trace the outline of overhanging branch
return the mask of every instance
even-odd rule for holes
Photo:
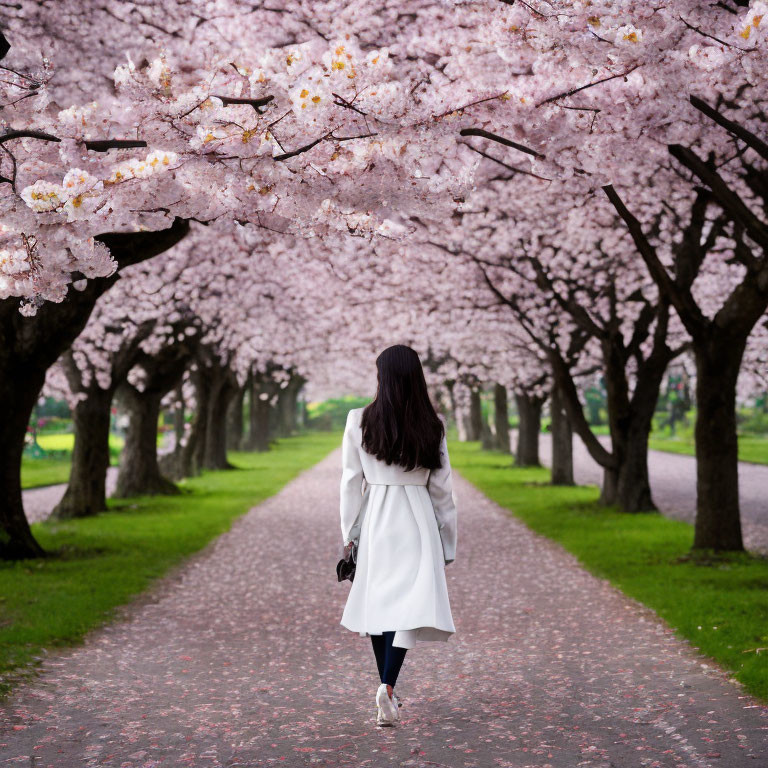
[[[764,249],[768,251],[768,227],[755,215],[717,172],[706,163],[692,150],[679,144],[668,145],[670,154],[702,181],[712,192],[716,200],[726,213],[736,222],[742,225],[749,236]]]
[[[331,133],[328,133],[311,142],[308,144],[291,151],[278,155],[274,156],[273,160],[277,162],[281,162],[306,152],[310,150],[323,141],[331,136]]]
[[[519,151],[537,158],[544,159],[544,155],[530,148],[516,142],[483,129],[471,128],[466,128],[459,131],[461,136],[474,136],[487,139],[515,149]]]
[[[724,116],[720,112],[698,97],[691,95],[690,102],[695,108],[736,137],[741,140],[761,156],[763,159],[768,160],[768,144],[743,126]]]
[[[602,189],[616,210],[620,218],[624,221],[640,255],[646,265],[653,280],[674,306],[686,328],[692,336],[700,335],[706,329],[707,323],[688,290],[684,290],[673,281],[666,268],[659,259],[655,249],[648,240],[639,221],[628,209],[612,185],[604,185]]]
[[[274,100],[274,95],[269,95],[259,98],[239,97],[235,97],[223,95],[215,95],[214,93],[213,97],[222,101],[225,106],[234,105],[247,105],[252,106],[257,113],[261,114],[263,113],[262,108]]]

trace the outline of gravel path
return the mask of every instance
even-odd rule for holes
[[[696,463],[694,457],[652,450],[649,454],[649,470],[652,492],[655,503],[666,516],[691,522],[695,520],[696,496]],[[743,533],[746,548],[768,552],[768,465],[739,462],[740,503]],[[602,484],[602,470],[589,454],[580,438],[574,436],[574,473],[576,482],[580,484]],[[550,467],[551,447],[551,436],[542,432],[540,447],[541,461]],[[609,438],[601,438],[602,442],[609,447]]]
[[[47,518],[61,499],[66,489],[66,484],[57,484],[23,491],[24,511],[30,523],[38,522]],[[108,496],[114,491],[117,482],[118,468],[113,466],[107,469],[106,490]]]
[[[408,652],[396,686],[404,704],[401,724],[391,729],[376,728],[374,694],[379,682],[370,642],[338,624],[350,584],[336,582],[334,570],[341,544],[338,516],[340,454],[338,450],[235,523],[234,527],[124,611],[122,620],[90,635],[83,647],[48,657],[39,678],[23,687],[0,710],[0,765],[70,768],[177,768],[181,766],[415,766],[419,768],[633,768],[765,766],[768,762],[768,709],[746,696],[738,685],[682,642],[651,613],[579,567],[574,558],[514,520],[460,477],[455,484],[460,517],[457,561],[446,570],[457,633],[446,643],[422,643]]]

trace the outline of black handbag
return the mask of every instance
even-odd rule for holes
[[[344,555],[338,562],[336,567],[337,579],[339,582],[348,579],[353,582],[356,569],[357,553],[357,544],[354,544],[349,550],[345,551]]]

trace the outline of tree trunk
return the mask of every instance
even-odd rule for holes
[[[551,392],[550,406],[551,416],[552,461],[551,482],[554,485],[574,486],[573,455],[573,438],[571,426],[564,408],[559,388],[554,383]]]
[[[456,382],[450,379],[445,381],[445,387],[448,394],[450,406],[450,412],[455,423],[458,435],[459,442],[466,442],[467,438],[464,420],[456,395]]]
[[[467,442],[469,439],[469,418],[468,413],[464,409],[457,405],[454,411],[458,434],[458,438],[460,442]]]
[[[176,393],[177,403],[174,412],[173,420],[174,424],[175,446],[177,453],[180,452],[182,443],[186,433],[185,408],[185,404],[183,388],[183,382],[180,381],[176,389]]]
[[[630,424],[624,444],[621,449],[622,460],[620,464],[617,480],[616,495],[616,502],[622,512],[642,512],[655,511],[656,507],[652,498],[648,470],[648,438],[651,426],[651,416],[645,424],[639,416]]]
[[[496,447],[496,439],[495,435],[492,431],[490,425],[486,420],[482,420],[481,425],[481,446],[483,450],[494,450]]]
[[[0,490],[0,557],[7,560],[45,556],[43,550],[33,536],[23,509],[20,470],[25,437],[31,413],[44,380],[44,371],[25,371],[17,368],[16,375],[0,375],[0,406],[2,410],[0,421],[0,476],[2,483]]]
[[[277,403],[277,434],[282,437],[289,436],[297,431],[297,419],[298,397],[299,392],[305,381],[301,376],[292,376],[287,386],[283,388],[279,391]]]
[[[600,502],[605,505],[616,505],[624,512],[655,511],[651,494],[647,464],[648,439],[661,382],[668,364],[676,355],[666,346],[666,329],[668,312],[661,310],[657,318],[652,350],[635,372],[635,388],[631,396],[627,374],[627,350],[620,334],[608,336],[601,342],[609,424],[612,447],[610,451],[605,448],[587,423],[574,381],[567,364],[554,352],[549,355],[552,369],[571,426],[578,433],[593,459],[603,468],[604,476]]]
[[[195,440],[193,448],[192,463],[194,473],[199,474],[204,467],[206,446],[208,441],[207,433],[209,424],[209,413],[212,388],[208,370],[203,369],[199,371],[197,391],[196,429]]]
[[[270,406],[269,402],[270,390],[270,384],[261,382],[254,377],[249,392],[249,426],[246,450],[264,452],[269,450],[270,442]]]
[[[204,443],[205,424],[207,420],[207,386],[203,381],[207,378],[198,370],[194,375],[196,391],[195,395],[196,403],[196,409],[192,416],[191,426],[186,444],[183,447],[180,460],[179,471],[182,477],[190,477],[199,475],[201,471],[201,462],[200,458],[201,450],[200,446]]]
[[[18,311],[20,300],[15,298],[0,300],[0,452],[0,559],[14,559],[43,556],[44,552],[32,535],[23,508],[20,478],[21,461],[26,431],[33,408],[45,380],[46,371],[79,334],[87,321],[96,301],[120,277],[117,271],[111,277],[90,279],[82,291],[69,290],[63,302],[45,302],[34,317],[24,317]],[[177,218],[171,227],[160,232],[114,233],[100,235],[96,239],[106,244],[121,269],[150,258],[166,250],[181,240],[189,230],[189,223]]]
[[[621,511],[630,513],[655,511],[656,507],[653,501],[649,482],[647,457],[648,453],[648,431],[638,424],[634,424],[632,429],[613,437],[613,452],[619,464],[615,467],[604,467],[604,478],[599,502],[606,506],[618,506]]]
[[[177,386],[182,379],[187,364],[199,346],[198,334],[165,346],[153,356],[145,356],[137,361],[145,370],[144,391],[140,392],[126,381],[121,385],[120,390],[129,413],[130,422],[119,470],[116,497],[126,497],[147,494],[168,494],[179,493],[179,489],[161,473],[158,462],[157,447],[158,421],[160,413],[160,402],[166,393]],[[178,329],[174,336],[178,336]]]
[[[494,386],[494,395],[495,413],[494,417],[496,437],[496,449],[508,453],[511,451],[510,438],[507,389],[502,385],[497,382]]]
[[[286,411],[287,409],[286,403],[287,395],[287,386],[278,391],[278,392],[271,424],[277,437],[283,437],[288,435],[288,427]]]
[[[157,452],[157,439],[160,402],[164,393],[153,390],[141,392],[126,382],[120,387],[120,393],[130,419],[124,447],[122,452],[115,497],[122,498],[144,495],[171,494],[179,493],[177,486],[162,475],[159,470]]]
[[[86,398],[78,402],[73,412],[75,439],[69,481],[64,495],[54,510],[52,516],[59,519],[68,519],[94,515],[106,509],[106,476],[110,461],[109,443],[110,413],[113,391],[94,387],[88,391]]]
[[[606,485],[601,498],[604,504],[616,504],[624,512],[637,512],[652,511],[656,509],[652,497],[648,472],[648,441],[655,409],[662,380],[671,357],[668,349],[662,339],[657,339],[652,352],[637,372],[634,392],[630,398],[626,366],[626,357],[621,339],[609,337],[603,344],[603,350],[608,418],[615,462],[614,469],[606,470]]]
[[[243,439],[244,402],[245,388],[239,388],[231,399],[228,409],[227,416],[227,446],[228,450],[235,451],[241,450]]]
[[[228,372],[216,363],[214,367],[214,374],[212,379],[210,395],[208,400],[207,419],[203,457],[203,468],[211,470],[228,469],[234,468],[227,460],[227,413],[230,401],[236,391],[235,387]]]
[[[720,339],[710,339],[708,344],[696,345],[697,378],[696,383],[697,417],[695,431],[697,466],[697,510],[693,548],[727,551],[740,551],[744,550],[740,518],[738,475],[738,440],[736,428],[736,385],[744,345],[734,341],[722,334]]]
[[[186,471],[187,467],[186,445],[184,440],[186,436],[185,402],[183,392],[183,382],[181,379],[176,388],[176,402],[173,409],[173,423],[175,442],[173,451],[169,452],[158,458],[158,465],[162,475],[175,482],[187,477]]]
[[[539,451],[539,437],[541,426],[541,415],[544,398],[521,393],[514,393],[519,417],[517,448],[515,462],[517,466],[540,466]]]
[[[468,432],[468,439],[472,441],[476,441],[482,438],[483,425],[481,393],[479,389],[472,389],[470,393],[470,402]]]
[[[292,377],[291,381],[287,389],[286,398],[286,412],[285,416],[289,435],[297,433],[298,427],[298,396],[300,388],[303,384],[303,380]]]

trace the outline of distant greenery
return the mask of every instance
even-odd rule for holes
[[[43,450],[51,454],[36,459],[25,454],[22,459],[21,482],[24,489],[68,482],[69,478],[71,462],[71,455],[74,445],[74,433],[43,433],[38,436],[38,443]],[[110,457],[112,465],[117,465],[124,441],[121,436],[110,434]]]
[[[74,433],[60,433],[58,434],[43,434],[38,437],[38,444],[46,451],[64,451],[71,452],[74,447]],[[110,453],[114,457],[119,456],[124,444],[124,437],[110,433],[109,439]]]
[[[50,397],[46,397],[35,405],[34,412],[35,417],[47,420],[56,419],[67,420],[71,420],[71,409],[65,400]]]
[[[449,447],[452,466],[496,502],[508,509],[533,530],[552,539],[574,554],[589,571],[608,579],[628,595],[650,607],[672,627],[695,646],[734,673],[750,692],[768,701],[768,558],[743,555],[690,559],[689,552],[693,538],[692,525],[655,514],[627,514],[597,505],[598,491],[595,487],[549,487],[549,470],[513,468],[510,455],[480,450],[479,443],[451,443]]]
[[[318,430],[344,430],[348,413],[352,409],[363,407],[369,403],[372,399],[353,396],[330,399],[322,402],[307,403],[307,428]]]
[[[229,529],[233,521],[264,499],[274,494],[302,470],[314,464],[340,444],[340,433],[312,433],[279,440],[268,453],[231,453],[229,457],[237,470],[210,472],[182,482],[183,493],[179,496],[154,496],[109,502],[109,511],[94,517],[62,522],[48,521],[31,525],[35,537],[52,556],[43,559],[0,563],[0,695],[8,692],[18,677],[13,670],[30,667],[43,648],[63,647],[78,643],[89,630],[113,618],[115,607],[125,603],[183,559],[204,547],[210,540]]]

